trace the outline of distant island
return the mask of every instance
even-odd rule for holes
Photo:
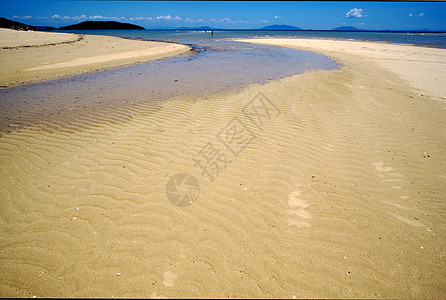
[[[134,29],[143,30],[146,28],[140,26],[128,23],[124,23],[113,21],[85,21],[80,23],[67,26],[63,26],[58,28],[60,30],[130,30]]]
[[[259,30],[304,30],[301,28],[289,25],[271,25],[260,28]]]
[[[14,21],[1,17],[0,18],[0,28],[4,28],[18,30],[25,30],[23,31],[31,30],[35,30],[37,29],[33,26],[18,22]]]
[[[346,26],[342,27],[338,27],[331,30],[335,31],[364,31],[363,29],[359,29],[351,26]]]

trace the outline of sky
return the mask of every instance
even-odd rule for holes
[[[413,30],[426,29],[440,31],[446,31],[446,2],[349,2],[289,1],[133,1],[93,1],[85,0],[81,1],[67,0],[0,0],[0,16],[31,25],[41,25],[58,27],[77,23],[89,20],[111,20],[135,24],[151,29],[210,26],[215,28],[230,29],[255,29],[270,25],[281,24],[296,26],[304,29],[327,30],[343,26],[352,26],[360,29],[377,30]]]

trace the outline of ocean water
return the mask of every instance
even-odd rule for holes
[[[249,38],[272,38],[276,37],[299,38],[319,38],[330,39],[353,40],[370,41],[390,43],[411,45],[446,48],[446,32],[368,32],[326,31],[269,31],[247,30],[225,30],[223,31],[214,31],[214,39]],[[91,34],[108,35],[132,38],[137,39],[152,40],[169,41],[188,44],[193,43],[199,44],[199,42],[207,39],[212,38],[210,32],[200,31],[170,30],[104,30],[100,31],[92,30],[86,31],[66,31],[76,33]]]

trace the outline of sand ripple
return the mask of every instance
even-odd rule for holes
[[[444,196],[446,192],[443,178],[446,143],[441,131],[419,116],[429,112],[429,120],[445,121],[437,102],[424,102],[413,92],[401,89],[406,85],[380,69],[383,79],[375,77],[376,68],[364,66],[357,71],[345,66],[341,72],[307,73],[264,85],[252,86],[236,93],[217,94],[201,99],[178,97],[162,103],[129,103],[123,108],[77,113],[77,119],[64,123],[63,118],[55,118],[5,134],[0,140],[0,249],[1,265],[0,296],[99,297],[176,297],[356,297],[367,298],[390,297],[441,297],[444,293]],[[192,205],[182,208],[175,206],[166,198],[165,187],[170,177],[181,172],[193,175],[200,183],[200,196]],[[237,155],[233,155],[216,136],[236,116],[256,137]],[[210,141],[231,160],[213,180],[205,176],[193,160]],[[260,90],[282,113],[265,121],[260,131],[241,110]]]

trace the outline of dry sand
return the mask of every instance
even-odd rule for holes
[[[62,33],[52,33],[28,31],[18,31],[6,29],[0,29],[0,87],[7,87],[39,81],[52,79],[74,75],[158,59],[188,52],[190,47],[183,45],[168,43],[130,40],[115,37],[83,35]]]
[[[366,43],[312,41],[315,51],[330,55],[343,65],[339,71],[310,72],[262,85],[251,86],[239,92],[198,99],[177,98],[158,104],[130,106],[118,112],[105,111],[82,116],[68,128],[62,123],[42,122],[37,126],[11,132],[0,138],[0,296],[93,297],[175,297],[392,298],[443,298],[446,293],[446,173],[446,105],[428,85],[421,94],[415,77],[393,69],[391,63],[409,68],[414,59],[422,75],[444,77],[444,68],[437,74],[431,74],[432,61],[445,62],[445,50]],[[196,202],[182,209],[167,201],[165,190],[168,180],[179,171],[196,176],[201,190]],[[255,137],[244,147],[244,138],[231,141],[231,150],[240,151],[236,156],[221,143],[231,136],[224,129],[234,120],[247,127]],[[194,159],[200,159],[209,142],[218,150],[219,175],[209,166],[214,181],[195,164]],[[242,111],[260,91],[268,98],[269,115],[259,106],[261,126],[257,127]],[[376,46],[396,56],[403,48],[408,52],[403,59],[380,60]],[[256,42],[310,48],[301,41],[269,40]],[[349,51],[336,51],[342,44],[348,45]],[[420,54],[429,62],[419,62]],[[244,129],[245,138],[253,137]],[[437,91],[444,91],[443,81]]]

